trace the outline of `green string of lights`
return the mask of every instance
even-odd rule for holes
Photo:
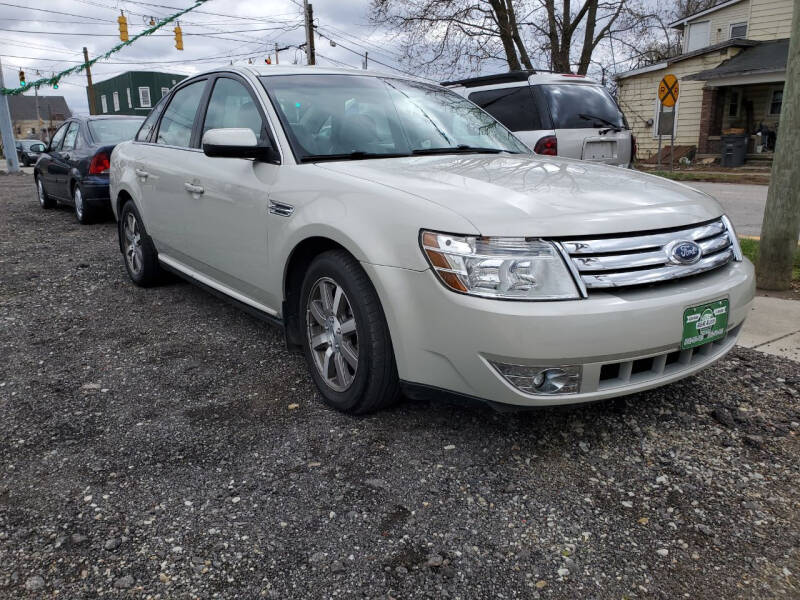
[[[129,46],[142,37],[150,35],[176,19],[200,6],[209,0],[196,0],[193,5],[170,16],[165,18],[157,23],[126,41],[118,44],[103,54],[96,57],[85,63],[80,64],[55,74],[50,77],[42,78],[25,84],[15,88],[0,88],[0,92],[4,95],[18,95],[31,88],[38,88],[44,85],[56,86],[61,78],[84,71],[87,67],[91,67],[97,62],[106,59],[127,46]]]

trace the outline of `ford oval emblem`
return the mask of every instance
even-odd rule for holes
[[[702,251],[699,245],[693,241],[685,240],[677,240],[669,243],[666,249],[669,261],[675,264],[689,265],[698,262],[702,255]]]

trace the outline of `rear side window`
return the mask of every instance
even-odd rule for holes
[[[65,150],[70,150],[74,149],[76,144],[76,140],[78,136],[79,130],[79,126],[77,122],[72,122],[65,136],[62,149]]]
[[[555,129],[576,129],[599,128],[611,126],[625,128],[624,118],[616,103],[605,88],[597,85],[571,84],[545,84],[536,87],[542,92],[546,99]]]
[[[161,121],[156,142],[160,144],[189,148],[190,144],[194,120],[206,86],[206,80],[200,80],[180,89],[173,95]]]
[[[470,100],[485,110],[512,131],[525,131],[545,129],[541,115],[534,102],[530,87],[526,85],[521,87],[515,87],[475,92],[469,95]]]
[[[147,116],[141,127],[135,137],[136,141],[146,142],[150,140],[150,136],[154,129],[158,119],[166,103],[166,98],[162,98]]]

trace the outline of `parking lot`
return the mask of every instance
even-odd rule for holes
[[[699,375],[661,389],[620,400],[576,407],[499,415],[486,407],[410,402],[364,419],[328,411],[319,401],[301,355],[286,352],[280,333],[195,287],[175,280],[150,290],[135,288],[126,277],[112,221],[80,227],[70,209],[40,210],[30,174],[0,178],[0,597],[123,598],[747,598],[799,597],[800,591],[800,370],[798,364],[738,347],[726,360]]]

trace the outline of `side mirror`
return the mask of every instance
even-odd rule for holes
[[[268,145],[258,145],[258,141],[252,130],[248,128],[222,128],[209,130],[203,135],[202,142],[203,152],[210,157],[269,159],[273,158],[275,153],[273,148]]]

